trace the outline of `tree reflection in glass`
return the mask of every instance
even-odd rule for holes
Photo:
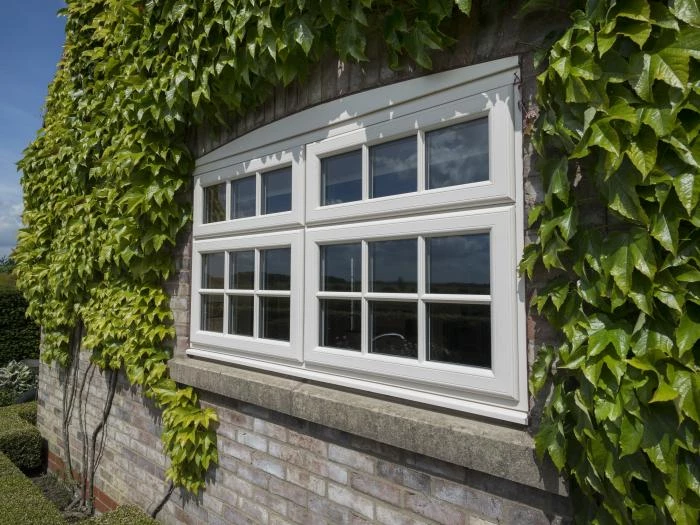
[[[426,158],[428,178],[427,185],[428,189],[438,188],[489,180],[488,117],[475,120],[455,125],[426,133]]]
[[[371,197],[374,198],[417,191],[417,140],[416,135],[370,147],[370,175]]]
[[[362,200],[362,149],[353,151],[321,159],[321,205],[325,206],[347,202]]]
[[[428,293],[449,294],[490,294],[490,238],[488,233],[427,238],[428,268]]]
[[[398,293],[415,293],[417,289],[417,239],[405,239],[373,242],[369,243],[370,257],[370,284],[369,288],[371,292]]]
[[[203,223],[209,223],[223,221],[226,219],[226,183],[216,185],[203,188],[203,205]]]
[[[489,368],[491,367],[491,324],[490,305],[460,304],[433,304],[428,304],[429,341],[428,350],[428,357],[429,361],[435,361]]]

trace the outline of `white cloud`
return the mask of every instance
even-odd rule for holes
[[[9,255],[15,246],[16,242],[17,232],[21,225],[22,202],[12,199],[3,196],[0,200],[0,256]]]

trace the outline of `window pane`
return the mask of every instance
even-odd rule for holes
[[[426,150],[428,178],[428,188],[430,189],[489,180],[488,121],[487,117],[456,125],[430,132],[426,134]]]
[[[476,234],[433,238],[427,239],[428,257],[428,293],[481,294],[490,294],[490,249],[489,234]]]
[[[395,240],[369,243],[370,267],[370,292],[394,292],[415,293],[417,289],[417,239],[407,239],[403,240]]]
[[[256,176],[250,176],[231,183],[231,213],[233,219],[255,216],[256,212]]]
[[[201,295],[201,330],[223,333],[223,313],[224,299],[223,295]]]
[[[290,248],[282,248],[280,249],[270,249],[261,251],[261,267],[262,276],[261,289],[266,290],[290,290]]]
[[[355,350],[361,350],[361,300],[332,300],[320,299],[321,311],[321,346]]]
[[[261,315],[260,329],[262,338],[282,340],[289,341],[290,327],[290,299],[287,297],[282,298],[274,297],[263,297],[260,299]]]
[[[321,289],[324,291],[346,291],[357,292],[361,291],[361,243],[337,245],[321,246]]]
[[[231,296],[229,299],[229,333],[238,335],[253,336],[253,310],[254,298],[251,296]]]
[[[203,222],[208,223],[222,221],[226,220],[226,183],[216,185],[203,188],[204,203],[203,210]]]
[[[362,199],[362,150],[357,150],[331,157],[321,159],[321,172],[322,186],[321,205],[329,205],[360,200]]]
[[[370,352],[374,353],[417,358],[417,303],[379,302],[370,302]]]
[[[254,289],[254,250],[245,251],[230,252],[230,287],[236,289]]]
[[[491,368],[491,328],[490,305],[442,304],[428,304],[429,338],[428,360]]]
[[[416,136],[402,139],[371,147],[370,152],[371,182],[371,194],[373,198],[417,191],[417,147]]]
[[[202,256],[202,288],[207,289],[224,289],[224,255],[223,251],[218,253],[204,254]]]
[[[266,173],[262,175],[262,214],[269,214],[282,212],[291,210],[292,178],[292,172],[290,167]]]

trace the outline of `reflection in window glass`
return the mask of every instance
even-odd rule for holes
[[[226,183],[216,185],[203,188],[204,203],[203,208],[203,222],[208,223],[222,221],[226,220]]]
[[[254,289],[254,250],[248,250],[246,251],[230,252],[230,287],[234,289]]]
[[[262,275],[261,284],[261,289],[266,290],[290,290],[290,248],[275,249],[261,250],[261,271]]]
[[[474,235],[463,235],[431,238],[427,239],[428,265],[428,293],[453,294],[490,294],[490,251],[489,234],[478,234]]]
[[[370,147],[371,193],[371,197],[375,198],[380,197],[417,191],[417,140],[414,136]]]
[[[262,214],[269,214],[282,212],[291,210],[292,182],[292,175],[291,168],[285,168],[265,173],[262,176]]]
[[[491,328],[490,305],[450,304],[428,304],[429,335],[428,356],[429,360],[489,368],[491,367]]]
[[[254,298],[251,296],[231,296],[229,299],[229,333],[237,335],[253,336],[253,318]]]
[[[326,291],[344,291],[357,292],[361,291],[361,243],[321,246],[321,290]]]
[[[211,295],[205,294],[201,296],[201,329],[207,331],[223,333],[223,315],[224,297],[221,295]]]
[[[402,293],[415,293],[417,289],[417,239],[381,241],[369,243],[370,269],[370,284],[369,288],[371,292]]]
[[[482,118],[477,120],[471,121],[426,133],[426,154],[428,178],[427,188],[431,189],[489,180],[488,123],[488,118]]]
[[[224,255],[223,251],[218,253],[202,254],[202,288],[207,289],[224,289]]]
[[[290,299],[287,297],[261,297],[260,302],[261,317],[260,324],[260,332],[262,338],[289,341],[290,329]]]
[[[231,182],[231,214],[233,219],[255,216],[256,212],[256,176],[250,176],[245,178]]]
[[[328,205],[361,200],[362,196],[362,149],[326,158],[321,159],[321,173],[322,187],[321,205]]]
[[[355,350],[361,350],[361,300],[335,300],[320,299],[321,311],[321,346]]]
[[[417,358],[417,303],[391,302],[381,302],[371,301],[370,306],[370,352],[374,353],[404,357]]]

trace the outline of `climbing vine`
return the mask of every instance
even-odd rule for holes
[[[583,2],[571,16],[572,25],[547,53],[545,70],[538,78],[539,116],[532,141],[540,157],[538,168],[544,184],[544,202],[531,211],[529,222],[537,226],[539,239],[527,248],[520,268],[530,276],[541,264],[550,277],[549,284],[534,293],[533,305],[562,335],[562,345],[541,348],[531,375],[531,390],[535,394],[548,384],[551,388],[536,443],[540,454],[547,454],[558,468],[569,473],[580,523],[698,523],[700,510],[700,343],[700,38],[700,10],[696,1],[599,0]],[[531,9],[554,3],[538,1],[529,3]]]
[[[406,55],[423,67],[431,67],[429,51],[446,47],[452,41],[439,27],[457,9],[469,13],[471,0],[69,0],[63,12],[67,19],[64,53],[48,93],[43,127],[20,163],[25,198],[24,227],[20,233],[15,255],[18,286],[29,300],[29,314],[43,326],[43,359],[73,370],[71,377],[77,378],[77,349],[90,349],[92,364],[107,372],[113,386],[115,371],[121,371],[163,410],[163,447],[170,461],[167,478],[192,492],[203,488],[205,472],[217,459],[214,426],[217,419],[214,410],[201,408],[194,390],[178,387],[168,374],[169,346],[174,337],[173,320],[163,282],[173,274],[173,247],[189,220],[189,182],[194,162],[185,142],[187,130],[203,120],[224,122],[222,115],[242,113],[264,102],[276,86],[304,77],[313,63],[330,51],[347,60],[364,61],[367,37],[385,41],[393,65]],[[105,422],[93,429],[91,457],[99,456],[99,437]],[[70,406],[65,405],[64,426],[70,422]],[[90,484],[95,471],[81,474]],[[66,401],[71,399],[72,387],[65,390]],[[64,449],[70,452],[66,431]]]

